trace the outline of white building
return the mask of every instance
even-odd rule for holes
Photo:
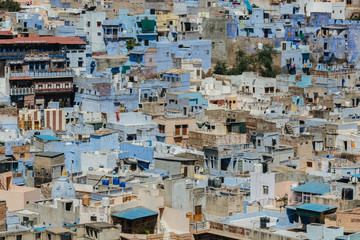
[[[101,150],[103,151],[86,152],[82,153],[81,156],[81,170],[83,171],[87,171],[92,168],[92,169],[96,169],[101,167],[104,168],[108,168],[113,169],[116,165],[116,161],[118,153],[116,151],[108,150]]]

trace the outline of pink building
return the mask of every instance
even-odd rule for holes
[[[27,204],[29,201],[33,201],[40,200],[40,193],[41,193],[40,189],[28,187],[17,186],[12,184],[12,172],[6,172],[0,174],[0,198],[1,200],[5,200],[7,205],[8,211],[13,211],[25,208]]]

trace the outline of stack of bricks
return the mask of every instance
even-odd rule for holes
[[[1,200],[0,201],[0,232],[6,231],[6,202]]]

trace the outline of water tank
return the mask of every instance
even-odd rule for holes
[[[119,183],[119,178],[113,178],[113,185],[119,185],[120,181]]]
[[[90,204],[90,197],[88,195],[84,195],[83,197],[82,195],[82,205],[85,206],[89,206]]]
[[[262,43],[258,43],[258,49],[261,50],[263,49],[263,44]]]
[[[262,162],[262,166],[263,170],[262,168],[263,171],[261,172],[265,173],[268,172],[268,163],[266,162]]]
[[[220,188],[221,186],[221,179],[219,178],[214,178],[213,186],[216,188]]]
[[[102,200],[102,206],[105,207],[109,207],[110,205],[110,198],[108,197],[103,197]]]
[[[109,180],[105,179],[103,180],[102,181],[102,185],[107,186],[109,185]]]
[[[214,180],[212,178],[208,178],[208,187],[213,187],[214,185]]]
[[[268,217],[260,217],[260,228],[262,229],[267,228],[267,223],[271,222],[270,221],[270,218]]]
[[[76,112],[80,112],[80,106],[78,105],[74,105],[73,111]]]
[[[224,177],[219,177],[221,181],[221,183],[224,183]]]
[[[254,164],[255,172],[258,173],[262,173],[263,171],[263,165],[260,163],[256,163],[258,164]]]
[[[343,188],[342,191],[342,200],[353,200],[353,189],[349,188]]]
[[[126,187],[126,182],[120,182],[120,185],[118,186],[122,187]]]

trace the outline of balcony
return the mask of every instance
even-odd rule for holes
[[[104,38],[117,39],[118,37],[118,35],[116,34],[106,34],[105,33]]]
[[[74,72],[70,71],[65,71],[47,72],[32,72],[26,71],[28,72],[14,72],[10,73],[10,77],[13,78],[18,78],[27,77],[34,78],[51,77],[70,77],[74,76]]]
[[[33,95],[34,93],[34,88],[32,87],[28,87],[30,88],[14,88],[10,89],[10,94],[11,96],[26,95]]]
[[[35,93],[54,93],[54,92],[58,93],[62,93],[71,92],[73,91],[73,87],[64,88],[66,87],[62,88],[49,88],[35,89]]]

